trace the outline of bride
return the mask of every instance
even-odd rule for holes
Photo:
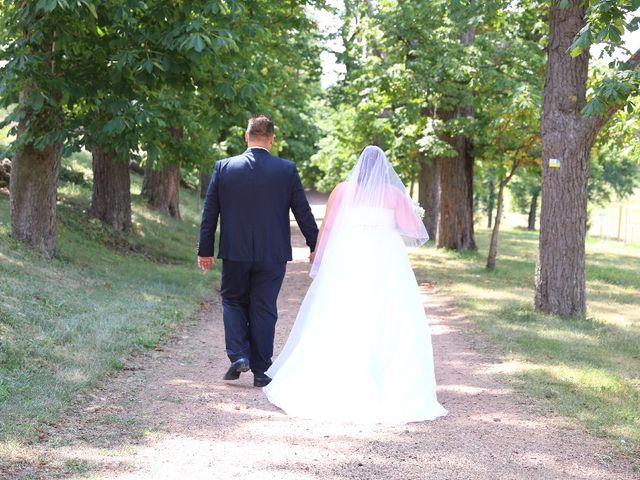
[[[380,148],[367,145],[347,180],[336,187],[329,198],[311,271],[314,280],[303,302],[287,342],[279,356],[266,373],[273,379],[264,389],[269,400],[290,415],[339,422],[399,424],[432,419],[448,413],[437,401],[430,333],[415,277],[407,256],[405,246],[419,246],[428,239],[426,229],[416,213],[401,181]]]

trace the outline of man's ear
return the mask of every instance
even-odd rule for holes
[[[246,143],[249,143],[249,138],[248,131],[247,133],[246,130],[244,135]]]

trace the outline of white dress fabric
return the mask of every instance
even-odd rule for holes
[[[398,209],[352,203],[344,203],[323,254],[322,263],[304,300],[285,346],[267,373],[273,380],[264,390],[270,402],[284,410],[288,415],[336,422],[397,424],[434,419],[447,413],[437,400],[431,338],[418,286],[407,255],[405,243],[398,229]]]

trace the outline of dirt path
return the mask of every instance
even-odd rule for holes
[[[500,361],[485,353],[480,339],[470,333],[472,328],[443,295],[424,287],[424,301],[431,322],[440,399],[451,414],[437,421],[396,427],[367,427],[333,424],[289,418],[268,403],[261,390],[252,386],[252,375],[243,375],[237,383],[227,384],[219,380],[229,364],[224,352],[221,313],[217,293],[212,305],[202,305],[201,314],[158,349],[130,359],[127,368],[105,380],[101,386],[79,400],[64,423],[43,431],[41,442],[20,455],[24,460],[0,478],[31,479],[66,477],[127,480],[196,479],[515,479],[630,479],[640,477],[628,465],[613,458],[602,442],[575,426],[544,411],[540,405],[511,391],[492,376]],[[281,295],[276,351],[282,346],[309,283],[302,238],[295,237],[295,261],[290,264]]]

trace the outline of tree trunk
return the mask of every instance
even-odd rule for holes
[[[476,246],[474,236],[473,211],[473,158],[471,154],[471,139],[462,135],[458,135],[449,141],[457,153],[456,157],[444,159],[440,162],[440,213],[437,230],[437,247],[453,249],[458,251],[475,250]],[[466,45],[473,44],[475,37],[475,27],[470,27],[460,38],[461,43]],[[473,117],[474,111],[473,106],[461,106],[455,114],[459,117]]]
[[[458,136],[455,140],[454,144],[458,153],[456,157],[443,159],[440,163],[440,201],[439,218],[437,230],[437,247],[453,249],[458,251],[475,250],[476,246],[474,235],[473,212],[473,159],[470,153],[470,141],[467,137]]]
[[[436,240],[437,234],[437,228],[439,215],[440,191],[440,185],[439,162],[437,158],[429,159],[422,159],[421,167],[418,178],[419,196],[419,202],[425,210],[425,214],[423,221],[429,235],[430,239]]]
[[[9,188],[10,178],[11,164],[11,160],[7,159],[0,160],[0,189]]]
[[[504,190],[515,174],[520,164],[519,159],[514,159],[509,173],[503,178],[499,180],[498,188],[497,209],[490,244],[486,267],[487,269],[492,270],[495,268],[497,255],[498,237],[503,213],[504,201]]]
[[[413,199],[414,198],[414,194],[416,181],[416,176],[414,175],[412,175],[410,184],[409,193],[409,197]]]
[[[550,9],[550,29],[547,72],[544,90],[543,113],[541,124],[542,148],[542,197],[540,229],[539,254],[536,271],[535,307],[538,311],[565,316],[584,316],[586,312],[585,259],[585,241],[587,217],[587,188],[589,173],[589,155],[595,139],[595,129],[585,127],[581,111],[585,104],[586,84],[588,73],[589,55],[587,51],[574,59],[566,52],[576,34],[585,24],[585,11],[587,4],[578,0],[572,0],[568,9],[562,9],[554,2]],[[550,158],[555,160],[550,167]]]
[[[537,206],[539,194],[539,191],[532,194],[530,207],[528,217],[528,222],[527,231],[535,231],[536,220],[537,212]]]
[[[200,198],[205,199],[206,195],[210,181],[211,181],[211,174],[203,170],[200,171],[199,180],[199,185],[200,193],[199,191]]]
[[[490,242],[490,246],[487,261],[486,268],[490,270],[494,270],[496,263],[497,251],[499,231],[503,212],[504,189],[506,184],[505,182],[500,182],[497,198],[497,209],[494,223]]]
[[[494,191],[494,187],[493,178],[491,177],[489,181],[489,192],[487,210],[487,215],[488,219],[487,224],[487,228],[492,228],[493,213],[495,197]]]
[[[57,142],[41,150],[36,149],[32,144],[25,145],[13,158],[10,180],[10,202],[12,233],[13,237],[26,243],[49,258],[54,255],[56,244],[56,230],[57,214],[56,195],[61,162],[62,144]],[[20,138],[20,129],[24,130],[23,121],[18,128],[18,138]]]
[[[98,147],[94,147],[92,151],[93,177],[93,191],[91,205],[91,214],[120,232],[130,231],[132,226],[129,164],[116,158],[115,152]]]
[[[31,142],[22,146],[13,158],[10,179],[10,201],[12,236],[26,243],[49,258],[54,255],[56,244],[56,230],[57,214],[56,195],[61,164],[62,142],[56,142],[39,151]],[[27,113],[27,117],[19,122],[17,132],[18,142],[24,134],[28,126],[39,122],[38,118]],[[48,117],[61,116],[61,112],[53,112],[48,108],[40,113],[37,117]],[[21,100],[26,93],[26,89],[21,96]]]
[[[180,164],[174,164],[168,165],[158,171],[154,171],[151,162],[148,162],[145,168],[141,195],[147,199],[150,205],[154,208],[176,219],[180,219],[179,201],[180,181]]]

